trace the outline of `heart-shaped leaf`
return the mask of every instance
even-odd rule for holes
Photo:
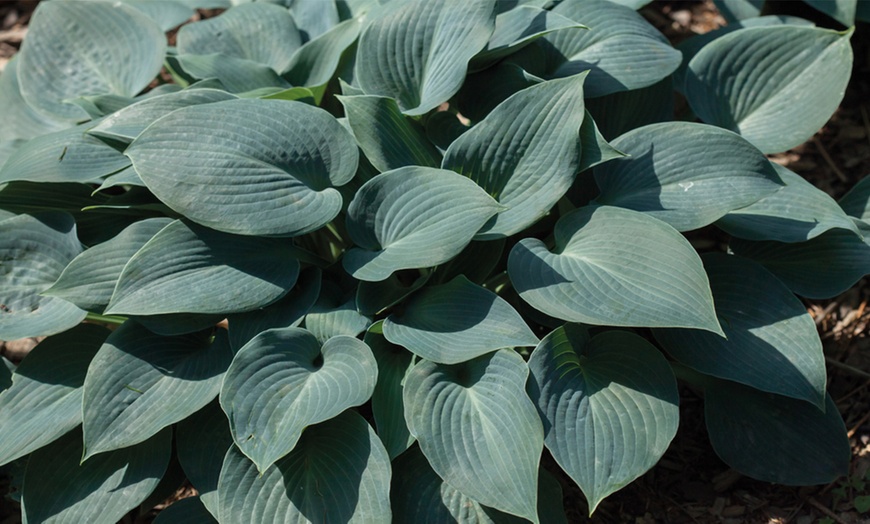
[[[738,132],[765,153],[781,152],[800,144],[813,135],[831,116],[841,101],[852,70],[851,31],[843,33],[811,27],[784,25],[741,29],[716,39],[707,45],[689,62],[684,91],[692,110],[705,122]]]
[[[82,420],[81,406],[82,390],[88,366],[109,333],[105,328],[90,324],[82,324],[64,333],[47,338],[37,345],[14,371],[11,387],[0,392],[0,425],[3,429],[3,445],[0,449],[0,465],[8,463],[48,444],[78,426]]]
[[[542,241],[534,238],[522,239],[511,251],[508,262],[508,270],[512,283],[522,299],[541,312],[563,320],[599,325],[659,327],[685,327],[722,333],[714,311],[712,294],[700,258],[685,238],[667,224],[645,214],[620,208],[587,206],[574,211],[561,218],[555,227],[555,251],[551,252]]]
[[[356,62],[355,79],[366,94],[385,96],[395,99],[403,112],[409,115],[421,115],[435,108],[455,94],[462,85],[469,61],[485,47],[495,27],[495,2],[491,0],[468,2],[460,0],[418,0],[395,6],[381,7],[378,13],[369,15],[360,38]],[[395,49],[402,49],[408,52],[397,55]]]
[[[710,252],[703,257],[705,268],[709,276],[719,320],[727,339],[707,332],[683,329],[666,329],[654,330],[655,337],[670,354],[684,364],[705,374],[742,383],[757,389],[808,401],[822,408],[824,404],[826,373],[822,345],[815,324],[804,306],[790,290],[759,264],[740,257]]]
[[[217,400],[215,400],[199,411],[179,423],[175,431],[178,460],[190,482],[198,492],[203,504],[216,519],[218,513],[218,501],[217,490],[222,463],[214,458],[224,456],[233,445],[228,421]]]
[[[436,266],[449,260],[461,252],[485,222],[499,210],[499,204],[476,184],[467,178],[449,171],[417,166],[408,166],[381,174],[366,182],[357,192],[348,209],[347,230],[357,246],[346,252],[342,260],[345,270],[358,280],[375,281],[385,280],[396,270]]]
[[[209,342],[210,330],[173,337],[157,336],[133,321],[127,321],[110,335],[90,365],[85,383],[82,406],[85,459],[103,452],[132,446],[149,438],[165,427],[184,419],[203,407],[218,395],[222,378],[232,358],[225,330],[219,330],[213,343]]]
[[[355,174],[359,152],[351,136],[327,111],[298,102],[246,99],[187,107],[173,112],[159,120],[142,132],[126,152],[143,181],[154,194],[174,210],[199,223],[225,232],[251,235],[292,236],[318,229],[333,219],[341,209],[342,197],[333,187],[347,183]],[[184,171],[184,177],[178,177],[179,168]]]
[[[88,131],[90,134],[119,141],[130,142],[140,134],[145,128],[156,120],[178,109],[189,106],[212,103],[235,99],[235,95],[215,89],[188,89],[181,91],[148,98],[119,110],[104,119]]]
[[[33,453],[28,462],[22,492],[22,511],[25,522],[117,522],[146,499],[157,486],[169,463],[171,455],[171,430],[166,429],[142,443],[135,446],[99,455],[81,464],[82,448],[82,432],[76,429],[57,441]]]
[[[486,240],[511,235],[524,229],[536,221],[548,211],[570,187],[580,167],[581,145],[577,136],[584,118],[583,89],[584,75],[578,75],[570,78],[548,81],[526,88],[507,99],[497,107],[482,121],[453,142],[444,157],[442,168],[453,170],[472,179],[507,209],[499,212],[477,235],[477,239]]]
[[[596,200],[599,204],[617,206],[644,212],[669,224],[679,231],[698,229],[712,223],[730,211],[744,207],[776,192],[783,186],[772,165],[761,152],[739,135],[713,126],[684,122],[670,122],[646,126],[629,132],[613,141],[612,146],[630,156],[602,164],[594,170],[595,178],[601,193]]]
[[[379,523],[390,522],[389,488],[391,473],[389,457],[372,429],[363,418],[350,410],[313,427],[303,433],[295,449],[268,470],[259,472],[256,466],[234,447],[226,454],[218,488],[221,522],[256,522],[260,521],[292,523],[343,522]]]
[[[731,382],[708,379],[705,389],[705,418],[710,441],[718,456],[734,469],[755,479],[780,484],[801,486],[827,484],[848,473],[851,454],[845,427],[837,407],[830,396],[826,394],[823,411],[803,401],[763,392]]]
[[[567,324],[548,335],[535,349],[529,361],[531,376],[529,391],[544,420],[546,446],[559,464],[580,487],[587,499],[590,515],[604,498],[628,484],[654,466],[667,449],[677,430],[679,417],[677,384],[669,365],[659,351],[647,341],[629,332],[608,331],[591,338],[583,326]]]
[[[237,351],[258,334],[272,328],[297,327],[320,296],[321,286],[321,270],[315,267],[310,267],[301,272],[295,286],[283,297],[274,303],[263,308],[248,312],[229,316],[229,339],[233,350]]]
[[[482,505],[466,496],[447,484],[436,474],[419,448],[415,446],[399,457],[393,464],[394,476],[391,490],[394,518],[395,522],[411,522],[419,524],[436,524],[446,522],[458,522],[472,524],[520,524],[528,521]],[[567,524],[563,509],[562,490],[557,480],[542,468],[539,472],[538,485],[538,516],[541,522],[556,524]]]
[[[404,349],[389,342],[383,335],[381,321],[371,327],[365,334],[364,341],[372,351],[378,364],[378,379],[371,400],[372,412],[379,437],[392,460],[403,453],[415,440],[409,431],[404,416],[403,390],[405,377],[412,366],[413,355]]]
[[[101,312],[109,302],[119,277],[130,258],[149,240],[158,232],[173,221],[168,218],[153,218],[135,222],[110,240],[92,247],[80,254],[69,263],[52,286],[42,293],[42,295],[59,297],[72,303],[84,310]]]
[[[460,275],[447,284],[425,288],[411,297],[405,304],[401,313],[393,313],[384,320],[383,334],[390,342],[404,347],[420,357],[442,364],[458,364],[504,347],[529,346],[537,345],[539,340],[509,303],[491,291],[477,285]]]
[[[542,40],[547,54],[546,69],[548,77],[565,77],[589,70],[589,76],[585,85],[585,96],[592,98],[616,92],[642,88],[658,82],[670,74],[680,65],[681,54],[672,48],[666,38],[633,9],[605,0],[564,0],[551,11],[587,26],[591,29],[565,29],[548,35]]]
[[[299,271],[299,264],[294,257],[293,248],[286,240],[232,235],[211,230],[184,221],[178,220],[163,228],[128,261],[121,273],[106,313],[128,315],[154,315],[170,313],[212,313],[221,314],[249,311],[268,305],[283,296],[295,284]]]
[[[863,239],[853,232],[841,229],[833,229],[809,241],[789,244],[771,241],[756,242],[733,238],[729,246],[736,254],[749,258],[761,263],[795,293],[808,298],[821,299],[832,298],[847,290],[861,278],[870,273],[870,224],[855,220],[855,224],[863,235]]]
[[[355,337],[366,330],[371,324],[371,319],[357,311],[355,293],[351,295],[349,299],[344,300],[343,294],[337,286],[333,286],[329,281],[322,286],[320,295],[316,302],[305,316],[305,328],[313,334],[317,340],[322,343],[332,337],[342,335]]]
[[[84,319],[86,312],[62,299],[39,295],[57,279],[66,265],[81,252],[81,245],[76,235],[76,224],[70,214],[54,211],[47,211],[31,215],[23,214],[0,221],[0,340],[10,340],[59,333],[76,325]]]
[[[187,54],[167,57],[168,66],[180,80],[191,83],[197,80],[202,81],[195,83],[209,82],[210,86],[234,93],[243,93],[265,88],[275,88],[286,89],[292,86],[268,66],[247,59],[224,56],[216,53],[207,55],[199,55]]]
[[[450,486],[482,504],[537,522],[538,467],[543,446],[543,430],[535,409],[524,390],[529,371],[521,356],[511,350],[501,350],[458,365],[449,366],[423,361],[414,366],[406,377],[404,392],[405,417],[411,434],[416,437],[423,452],[434,470]]]
[[[310,332],[298,328],[270,329],[256,336],[238,352],[228,370],[221,389],[220,403],[230,420],[234,441],[241,451],[254,462],[261,473],[265,473],[270,466],[293,450],[305,427],[328,420],[349,407],[360,405],[371,397],[377,378],[377,364],[370,350],[363,342],[348,336],[333,337],[321,345]]]
[[[58,2],[39,5],[30,21],[28,33],[21,50],[19,76],[22,95],[29,105],[41,112],[60,118],[71,119],[83,117],[85,112],[66,101],[82,96],[108,94],[132,96],[143,90],[160,71],[166,49],[166,37],[156,23],[138,10],[119,3],[93,2]]]
[[[0,142],[15,140],[28,140],[41,135],[61,130],[73,124],[64,120],[53,118],[37,111],[27,104],[21,94],[18,76],[18,70],[19,56],[14,57],[7,63],[0,78],[0,119],[4,124],[0,129]],[[4,163],[0,159],[0,167]]]
[[[748,206],[730,212],[715,223],[717,226],[734,236],[750,240],[772,240],[782,242],[801,242],[812,239],[827,231],[837,228],[850,230],[857,234],[861,234],[854,222],[832,198],[799,175],[778,164],[771,163],[779,176],[786,185],[774,193]]]
[[[278,73],[283,72],[287,67],[293,54],[302,44],[302,38],[289,11],[285,8],[267,3],[251,3],[235,6],[219,16],[183,26],[177,33],[177,46],[179,54],[189,54],[202,55],[217,54],[228,57],[245,59],[268,66]]]
[[[0,169],[0,184],[13,181],[49,182],[55,183],[68,182],[94,182],[105,176],[121,170],[130,165],[130,161],[122,153],[95,137],[86,133],[94,124],[90,123],[39,136],[23,144],[6,162]]]
[[[361,28],[361,20],[355,18],[342,22],[317,38],[306,43],[295,52],[283,76],[294,85],[314,88],[326,85],[335,74],[345,52],[358,38]]]
[[[381,172],[412,165],[439,167],[441,163],[441,155],[432,143],[427,139],[426,132],[420,124],[402,114],[395,100],[386,97],[374,96],[347,96],[338,98],[344,107],[348,122],[360,147],[373,166]]]

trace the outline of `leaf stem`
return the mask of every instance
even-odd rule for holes
[[[97,313],[88,312],[85,318],[88,321],[95,322],[118,325],[123,324],[127,319],[127,317],[119,316],[97,314]]]
[[[512,285],[507,271],[503,271],[489,278],[483,285],[483,287],[492,291],[497,294],[499,294],[510,286]]]

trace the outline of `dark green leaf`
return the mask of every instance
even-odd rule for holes
[[[201,410],[182,421],[176,427],[176,442],[178,459],[187,477],[198,492],[201,500],[211,514],[216,518],[218,513],[218,500],[217,489],[222,463],[217,459],[224,456],[233,445],[228,421],[218,402],[214,401]]]
[[[378,435],[392,459],[403,453],[415,440],[409,431],[404,416],[403,390],[405,377],[412,366],[413,355],[402,348],[392,344],[383,337],[380,322],[366,332],[364,341],[372,351],[378,364],[378,379],[371,399],[372,411]]]
[[[859,219],[870,224],[870,177],[865,177],[856,184],[852,188],[847,194],[840,199],[839,204],[846,214]]]

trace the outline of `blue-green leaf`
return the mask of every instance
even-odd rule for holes
[[[156,487],[167,468],[171,454],[171,430],[166,429],[144,442],[135,446],[99,455],[81,464],[82,448],[82,431],[74,430],[61,439],[33,453],[28,461],[22,493],[22,511],[25,522],[57,522],[61,523],[104,522],[118,522],[128,512],[139,505]]]
[[[814,134],[831,116],[841,101],[852,70],[851,31],[843,33],[811,27],[785,25],[742,29],[716,39],[705,46],[689,63],[685,85],[685,94],[692,109],[702,121],[738,132],[765,153],[781,152],[802,143]]]
[[[120,275],[106,313],[128,315],[154,315],[170,313],[233,313],[253,310],[268,305],[281,297],[295,284],[299,271],[299,264],[294,257],[293,247],[284,239],[229,235],[178,220],[162,229],[128,261]]]
[[[76,225],[71,215],[62,212],[48,211],[35,214],[22,214],[0,221],[0,315],[0,340],[10,340],[59,333],[76,325],[84,319],[87,313],[61,298],[40,296],[42,292],[51,286],[68,263],[81,252],[81,245],[76,235]]]
[[[683,329],[654,329],[655,337],[670,354],[684,364],[705,374],[741,383],[760,390],[805,400],[822,408],[824,404],[826,373],[822,345],[815,324],[804,306],[789,290],[761,265],[738,256],[710,253],[702,257],[709,277],[719,320],[727,339],[703,331]]]
[[[508,262],[508,270],[512,283],[522,299],[541,312],[563,320],[599,325],[659,327],[685,327],[722,333],[715,314],[709,283],[698,255],[684,237],[667,224],[645,214],[620,208],[587,206],[574,211],[561,218],[555,227],[555,250],[551,252],[542,241],[534,238],[522,239],[511,251]]]
[[[235,93],[242,93],[269,87],[285,89],[292,87],[289,83],[278,75],[271,67],[249,60],[214,53],[206,55],[200,55],[186,54],[167,57],[167,61],[172,70],[184,80],[190,82],[197,80],[218,84],[209,86]]]
[[[839,205],[849,216],[857,218],[865,222],[870,223],[870,177],[865,177],[856,184],[852,188],[847,194],[840,199]]]
[[[406,378],[404,393],[405,417],[411,434],[417,438],[421,449],[434,470],[451,487],[480,503],[537,523],[538,466],[543,445],[543,429],[533,404],[524,390],[529,371],[521,356],[512,350],[500,350],[462,364],[451,366],[422,361],[413,367]]]
[[[293,524],[332,522],[347,522],[377,524],[390,522],[389,488],[391,473],[389,457],[372,429],[363,418],[350,410],[318,425],[312,426],[303,433],[295,449],[268,470],[259,472],[256,466],[235,448],[231,448],[225,457],[218,489],[220,508],[220,521],[225,522],[267,522]]]
[[[496,16],[494,0],[468,2],[461,0],[418,0],[395,6],[382,6],[378,12],[368,15],[360,40],[356,60],[355,79],[366,94],[393,97],[403,112],[410,115],[421,115],[435,108],[455,94],[462,85],[469,61],[485,47],[494,29]],[[397,54],[397,48],[406,52]]]
[[[799,175],[777,164],[771,163],[779,176],[786,185],[774,193],[748,206],[730,212],[716,222],[716,225],[731,235],[750,240],[771,240],[790,243],[810,240],[829,230],[837,228],[860,233],[854,222],[828,194],[814,186]]]
[[[775,169],[761,152],[739,135],[713,126],[683,122],[670,122],[649,125],[629,132],[613,141],[613,147],[629,155],[603,164],[594,170],[595,178],[601,193],[596,200],[598,204],[617,206],[644,212],[669,224],[679,231],[698,229],[714,222],[730,211],[744,207],[773,194],[783,187]]]
[[[85,310],[102,312],[110,300],[122,270],[132,256],[149,240],[158,232],[173,221],[168,218],[155,218],[136,221],[110,240],[85,250],[69,263],[52,286],[43,292],[42,295],[59,297],[72,303]]]
[[[628,484],[654,466],[667,449],[677,430],[679,417],[677,383],[667,361],[654,346],[637,335],[622,331],[608,331],[591,338],[583,326],[567,324],[549,334],[535,349],[529,361],[531,376],[529,391],[544,420],[545,444],[557,462],[580,487],[587,499],[590,515],[604,498]]]
[[[575,29],[565,29],[545,36],[543,40],[547,51],[546,71],[550,77],[563,77],[590,70],[585,87],[585,96],[592,98],[616,92],[641,88],[658,82],[670,74],[680,65],[681,54],[672,48],[666,38],[633,9],[605,0],[566,0],[554,8],[552,12],[588,26],[589,30]]]
[[[120,3],[90,2],[48,2],[39,5],[30,22],[28,33],[21,50],[19,77],[22,95],[28,104],[39,111],[57,118],[72,119],[85,116],[84,110],[66,101],[82,96],[108,94],[134,96],[147,86],[160,70],[166,49],[166,38],[155,22],[139,11]]]
[[[320,87],[328,83],[336,72],[345,51],[356,41],[361,29],[361,19],[350,19],[337,25],[317,38],[306,43],[295,52],[283,76],[294,85],[308,87]]]
[[[487,223],[476,238],[485,240],[508,236],[523,230],[544,215],[570,187],[580,167],[581,146],[578,134],[585,115],[583,100],[585,75],[578,75],[570,78],[548,81],[527,88],[513,95],[497,107],[482,121],[453,142],[444,157],[442,168],[452,170],[469,177],[506,208]]]
[[[326,281],[321,288],[320,296],[305,316],[305,328],[313,334],[318,341],[322,343],[332,337],[341,335],[355,337],[365,331],[372,323],[372,319],[357,311],[355,292],[348,297],[343,295],[342,290]]]
[[[109,333],[105,328],[94,325],[82,324],[64,333],[47,338],[37,345],[19,365],[12,376],[12,385],[0,394],[0,425],[3,429],[3,445],[0,449],[0,465],[8,463],[48,444],[73,429],[81,423],[82,390],[88,366]]]
[[[846,27],[850,27],[855,25],[856,12],[859,4],[859,0],[803,0],[809,5],[832,18]]]
[[[170,207],[196,222],[225,232],[251,235],[292,236],[318,229],[333,219],[341,209],[342,199],[335,187],[347,183],[354,176],[358,161],[358,150],[352,136],[326,111],[303,103],[274,100],[243,99],[182,108],[160,119],[149,127],[137,138],[126,152],[143,181],[154,194]],[[179,169],[184,171],[184,177],[178,177]]]
[[[500,209],[498,203],[476,184],[467,178],[449,171],[417,166],[408,166],[381,174],[366,182],[357,192],[348,209],[347,230],[357,246],[346,252],[342,260],[345,270],[359,280],[374,281],[386,280],[396,270],[436,266],[451,259],[461,252],[487,220]]]
[[[19,56],[14,57],[7,63],[0,78],[0,119],[4,124],[0,129],[0,142],[18,140],[28,140],[41,135],[61,130],[72,125],[73,122],[55,118],[37,111],[28,104],[21,95],[18,73]],[[2,157],[0,158],[0,167],[3,163]]]
[[[424,288],[405,302],[400,313],[393,313],[386,318],[383,325],[383,334],[390,342],[404,347],[420,357],[440,364],[455,364],[467,361],[504,347],[531,346],[537,345],[539,340],[509,303],[491,291],[477,285],[460,275],[447,284]]]
[[[404,349],[389,342],[382,334],[382,323],[378,323],[370,328],[365,334],[364,341],[370,348],[376,359],[378,368],[378,378],[371,400],[372,412],[379,437],[392,459],[403,453],[416,440],[409,432],[404,416],[403,388],[405,378],[413,363],[413,355]]]
[[[321,345],[311,333],[299,328],[271,329],[256,336],[237,353],[225,377],[220,394],[221,405],[230,420],[234,441],[241,451],[254,462],[261,473],[292,450],[306,427],[328,420],[350,407],[360,405],[371,397],[377,378],[377,364],[370,350],[362,341],[346,336],[333,337]]]
[[[147,439],[164,428],[189,416],[207,404],[218,395],[222,378],[232,358],[225,330],[219,330],[212,344],[209,331],[171,337],[155,335],[134,321],[128,320],[108,337],[90,365],[84,387],[82,406],[85,459],[103,452],[129,447]]]

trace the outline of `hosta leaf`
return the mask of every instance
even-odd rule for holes
[[[229,337],[232,348],[237,351],[256,335],[271,328],[297,327],[317,300],[320,294],[321,286],[321,270],[315,267],[311,267],[302,271],[293,289],[278,301],[264,308],[244,313],[229,316]]]
[[[356,296],[356,309],[363,315],[374,316],[402,301],[406,297],[427,283],[433,272],[419,273],[409,269],[410,274],[394,273],[387,279],[379,282],[371,282],[361,281],[358,286]]]
[[[620,208],[590,206],[575,210],[561,218],[555,228],[555,250],[551,252],[542,241],[534,238],[522,239],[511,251],[508,262],[508,272],[514,287],[524,300],[539,311],[562,320],[599,325],[661,327],[686,327],[722,333],[715,315],[709,283],[699,257],[686,239],[665,223],[644,214]]]
[[[318,341],[322,343],[332,337],[342,335],[354,337],[365,331],[371,324],[371,319],[357,311],[355,293],[350,298],[345,300],[340,289],[327,282],[322,286],[320,295],[318,299],[305,316],[305,328],[313,334]]]
[[[456,96],[456,101],[460,112],[466,117],[474,121],[481,121],[496,107],[512,95],[526,88],[540,83],[544,80],[526,71],[518,65],[507,61],[502,61],[496,66],[473,74],[469,74],[462,88]]]
[[[651,124],[670,121],[674,119],[674,82],[670,76],[663,80],[647,87],[614,93],[586,101],[586,108],[593,117],[601,130],[601,134],[608,139],[613,139],[637,128]],[[593,119],[587,116],[583,124]]]
[[[271,329],[256,336],[237,353],[226,375],[221,389],[220,403],[230,420],[234,441],[241,451],[253,460],[261,473],[265,473],[270,466],[293,450],[305,428],[334,417],[349,407],[360,405],[371,397],[377,378],[377,364],[370,350],[362,341],[346,336],[333,337],[321,345],[310,332],[297,328]]]
[[[402,111],[410,115],[421,115],[445,102],[459,90],[465,77],[468,62],[485,47],[495,27],[495,2],[491,0],[468,2],[460,0],[419,0],[396,6],[381,7],[379,12],[368,16],[360,40],[356,60],[355,79],[366,94],[385,96],[396,99]],[[407,52],[397,55],[395,49],[402,49]]]
[[[429,116],[426,121],[425,127],[426,135],[430,142],[436,146],[439,151],[444,151],[460,136],[471,128],[462,123],[457,115],[449,111],[439,111]]]
[[[140,134],[146,127],[159,118],[183,107],[224,101],[238,98],[234,95],[215,89],[190,89],[149,98],[124,108],[107,117],[88,131],[90,134],[120,141],[130,142]]]
[[[839,204],[846,214],[866,222],[870,223],[870,177],[865,177],[852,187],[848,193],[840,199]]]
[[[90,365],[85,383],[82,406],[85,459],[100,453],[132,446],[149,438],[164,428],[189,416],[207,404],[218,395],[222,378],[232,358],[225,330],[219,330],[211,344],[209,331],[173,337],[155,335],[134,321],[129,320],[111,334]]]
[[[173,221],[168,218],[153,218],[135,222],[109,241],[97,245],[84,251],[69,263],[52,286],[43,292],[43,295],[58,297],[68,301],[85,310],[101,312],[109,302],[123,268],[132,256],[149,240],[158,232]]]
[[[174,210],[199,223],[226,232],[251,235],[292,236],[315,230],[332,220],[341,209],[342,197],[333,187],[345,184],[352,178],[357,168],[358,150],[351,135],[326,111],[300,102],[243,99],[179,109],[155,122],[136,139],[127,152],[141,178],[155,195]]]
[[[0,356],[0,393],[8,389],[12,386],[12,374],[16,366],[10,361],[4,357]]]
[[[144,183],[131,165],[105,178],[101,184],[94,193],[106,190],[113,187],[124,186],[145,187]]]
[[[114,173],[130,165],[130,161],[122,153],[95,137],[86,133],[94,125],[91,123],[37,137],[23,144],[6,162],[0,169],[0,184],[13,181],[52,182],[93,182],[104,176]]]
[[[473,241],[456,257],[449,262],[439,267],[437,274],[440,282],[446,282],[460,275],[477,284],[483,284],[493,271],[501,260],[507,240],[503,238],[492,241]]]
[[[61,130],[72,125],[72,122],[57,119],[41,113],[32,108],[22,97],[18,77],[19,56],[14,56],[6,65],[0,78],[0,119],[4,123],[0,130],[0,142],[20,139],[28,140],[41,135]],[[0,167],[4,162],[0,160]]]
[[[734,253],[760,262],[795,293],[808,298],[820,299],[831,298],[847,290],[862,277],[870,273],[870,225],[860,221],[854,221],[864,238],[859,237],[855,232],[839,229],[833,229],[809,241],[789,244],[771,241],[754,242],[735,238],[731,240],[730,247]]]
[[[363,418],[350,410],[307,429],[292,452],[266,471],[258,473],[257,467],[235,448],[231,448],[224,460],[218,491],[220,504],[220,520],[226,522],[270,522],[292,524],[331,522],[378,524],[391,521],[389,490],[391,471],[388,455],[372,429]]]
[[[8,340],[59,333],[76,325],[84,319],[86,312],[64,300],[52,297],[44,297],[39,294],[49,287],[58,277],[68,262],[81,252],[81,246],[76,236],[76,224],[71,216],[62,212],[48,211],[31,215],[27,213],[0,221],[0,340]]]
[[[139,505],[155,488],[166,470],[171,454],[171,430],[166,429],[144,442],[135,446],[100,455],[80,464],[82,453],[82,431],[75,430],[57,441],[33,453],[28,461],[22,493],[22,511],[25,522],[52,522],[68,524],[87,522],[117,522],[128,512]]]
[[[799,175],[777,164],[772,164],[780,178],[786,185],[771,195],[764,198],[749,206],[732,211],[716,222],[717,226],[734,236],[751,240],[772,240],[782,242],[801,242],[812,239],[827,231],[837,228],[850,230],[860,235],[857,227],[852,220],[828,194],[812,185]]]
[[[629,132],[613,141],[613,147],[629,155],[597,167],[594,172],[596,181],[601,193],[596,202],[603,205],[617,206],[644,212],[669,224],[680,231],[697,229],[712,223],[730,211],[744,207],[774,193],[783,187],[777,173],[766,157],[751,144],[737,134],[708,125],[683,122],[669,122],[646,126]]]
[[[321,35],[339,23],[340,19],[338,7],[334,0],[289,0],[285,2],[290,6],[290,11],[304,41],[309,41]]]
[[[274,70],[267,66],[247,59],[230,57],[215,53],[207,55],[196,55],[188,54],[169,57],[168,62],[176,73],[181,74],[187,80],[217,81],[222,89],[235,93],[242,93],[262,88],[271,87],[285,89],[291,87],[289,83],[278,75]]]
[[[808,485],[827,484],[848,473],[851,453],[845,427],[838,410],[830,396],[825,397],[824,411],[803,401],[759,391],[734,383],[718,380],[705,386],[705,419],[711,443],[719,458],[738,471],[758,480],[787,485]]]
[[[584,118],[583,91],[584,74],[569,78],[549,81],[527,88],[512,96],[496,108],[481,122],[452,143],[443,160],[442,168],[453,170],[472,179],[506,208],[487,223],[477,236],[480,241],[514,234],[526,228],[546,213],[570,187],[579,168],[581,148],[578,133]]]
[[[225,318],[224,314],[169,313],[169,314],[143,316],[139,315],[133,315],[129,317],[153,333],[164,336],[169,336],[182,335],[192,333],[213,327]]]
[[[462,364],[449,366],[423,361],[414,366],[406,378],[404,392],[405,417],[411,434],[415,436],[433,469],[451,487],[482,504],[537,522],[538,467],[543,444],[543,430],[535,409],[524,390],[529,371],[522,357],[512,350],[500,350]]]
[[[590,515],[604,498],[623,487],[650,469],[662,456],[676,433],[679,418],[677,382],[666,360],[656,348],[639,336],[624,331],[608,331],[591,338],[583,326],[568,324],[550,333],[533,352],[529,364],[532,379],[528,386],[531,398],[535,402],[544,421],[546,445],[557,462],[580,487],[587,499]]]
[[[162,31],[166,32],[177,27],[190,19],[195,13],[194,8],[174,0],[122,0],[123,3],[145,14],[159,25]]]
[[[177,37],[178,53],[201,55],[218,54],[225,57],[240,58],[266,65],[278,73],[283,72],[289,64],[293,54],[302,44],[302,38],[289,11],[285,8],[267,3],[252,3],[235,6],[219,16],[186,25],[179,30]]]
[[[779,281],[759,264],[740,257],[710,252],[703,257],[705,268],[709,276],[719,320],[727,339],[713,334],[696,330],[678,329],[654,330],[655,337],[670,354],[684,364],[705,374],[742,383],[757,389],[808,401],[822,408],[824,404],[826,373],[822,345],[815,324],[802,303]]]
[[[566,29],[544,36],[547,59],[546,70],[549,77],[563,77],[590,70],[585,86],[585,96],[592,98],[616,92],[641,88],[654,84],[667,76],[679,66],[681,59],[680,53],[672,48],[666,38],[633,9],[605,0],[566,0],[555,7],[552,12],[588,26],[589,30],[575,29]]]
[[[765,153],[781,152],[804,142],[828,120],[842,99],[852,68],[851,32],[841,33],[823,29],[787,25],[742,29],[716,39],[704,47],[689,63],[685,85],[685,93],[692,110],[705,122],[738,132]]]
[[[217,524],[217,521],[204,505],[199,496],[185,498],[174,502],[160,511],[152,522],[155,524]]]
[[[230,313],[247,311],[268,305],[281,297],[295,284],[300,267],[293,255],[293,248],[286,240],[230,235],[178,220],[165,227],[141,248],[123,268],[106,314],[151,315],[171,313]]]
[[[433,470],[419,448],[415,446],[395,461],[393,465],[394,472],[391,497],[393,505],[394,518],[396,522],[412,522],[418,524],[437,524],[447,522],[458,522],[466,524],[520,524],[528,521],[481,505],[445,483]],[[561,485],[543,469],[540,468],[538,482],[538,515],[541,522],[558,524],[567,523],[563,509]]]
[[[334,75],[344,52],[348,48],[356,41],[361,29],[361,19],[350,19],[339,24],[317,38],[306,43],[294,54],[283,76],[294,85],[308,87],[317,87],[325,85]]]
[[[827,15],[847,27],[855,25],[856,10],[859,3],[858,0],[803,0],[808,4],[819,11]]]
[[[338,97],[344,107],[348,122],[360,147],[374,167],[382,172],[406,166],[415,165],[434,167],[439,167],[441,163],[441,155],[435,147],[427,138],[425,129],[417,122],[402,114],[395,100],[385,97],[373,96]]]
[[[378,370],[378,378],[371,400],[372,412],[379,437],[392,459],[404,452],[415,440],[409,431],[404,417],[403,386],[405,377],[412,364],[413,355],[399,346],[392,344],[383,337],[380,322],[368,330],[363,340],[371,349],[377,362]]]
[[[752,18],[759,16],[765,0],[714,0],[714,3],[722,15],[729,23]]]
[[[92,195],[94,189],[87,184],[79,183],[60,183],[56,184],[19,181],[6,184],[0,186],[0,208],[19,214],[38,211],[65,211],[73,214],[85,207],[104,202],[106,201],[105,197]]]
[[[28,33],[21,50],[19,77],[22,95],[29,105],[42,112],[56,117],[70,119],[84,116],[84,112],[77,106],[66,103],[67,100],[89,95],[112,94],[132,97],[147,86],[160,70],[166,48],[166,38],[157,24],[141,12],[120,3],[88,2],[55,2],[39,5],[30,22]]]
[[[461,252],[485,222],[499,210],[499,205],[476,184],[467,178],[445,170],[415,166],[408,166],[381,174],[366,182],[357,192],[348,209],[347,230],[357,246],[346,252],[342,260],[345,270],[359,280],[374,281],[384,280],[396,270],[436,266],[449,260]]]
[[[582,172],[597,165],[613,159],[625,157],[626,154],[614,148],[605,138],[600,131],[590,112],[587,109],[580,130],[581,158],[579,170]],[[575,178],[575,185],[578,183]]]
[[[494,30],[486,47],[471,61],[470,70],[482,70],[545,35],[561,29],[572,28],[587,29],[584,25],[553,12],[533,6],[520,6],[499,14],[496,18]]]
[[[0,449],[0,464],[5,464],[43,447],[79,425],[81,421],[82,387],[89,364],[110,332],[101,326],[82,324],[67,332],[47,338],[37,345],[14,371],[11,388],[0,393],[0,425],[3,429],[3,445]]]
[[[402,346],[421,357],[434,362],[445,364],[458,364],[504,347],[529,346],[537,345],[538,339],[508,302],[492,292],[471,282],[463,276],[458,276],[449,283],[438,286],[428,287],[415,294],[404,304],[401,312],[393,313],[386,318],[383,325],[384,336],[392,343]]]
[[[217,488],[222,464],[217,458],[225,456],[233,444],[228,421],[216,399],[199,411],[179,423],[176,427],[176,442],[178,459],[187,477],[198,492],[202,503],[216,519],[218,513],[218,501]]]

